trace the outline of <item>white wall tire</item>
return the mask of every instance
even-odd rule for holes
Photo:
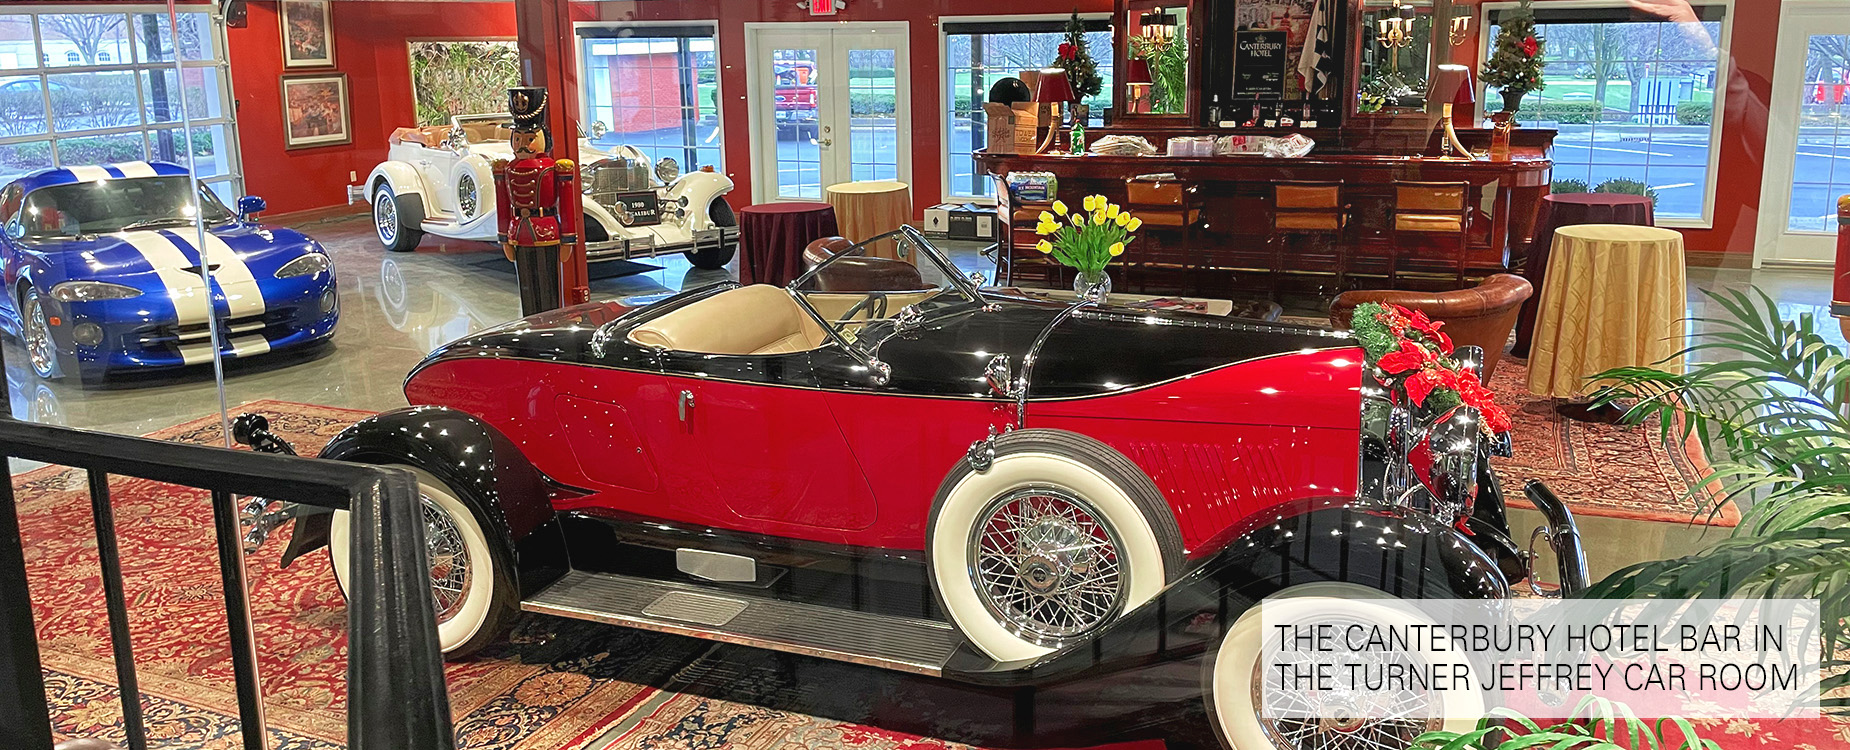
[[[380,184],[375,190],[372,205],[372,213],[376,236],[388,252],[412,252],[421,241],[423,233],[415,224],[423,218],[403,216],[394,192],[388,184]]]
[[[1262,657],[1264,641],[1262,603],[1246,611],[1229,627],[1217,651],[1206,665],[1209,714],[1224,747],[1240,750],[1304,750],[1315,747],[1347,747],[1342,744],[1293,744],[1269,729],[1261,716],[1254,689],[1255,669]],[[1383,605],[1400,600],[1378,590],[1353,584],[1326,582],[1296,586],[1267,599],[1273,601],[1292,598],[1293,618],[1316,617],[1323,613],[1333,618],[1363,618],[1371,622],[1393,625],[1411,624],[1419,619],[1403,608]],[[1436,691],[1437,698],[1445,702],[1445,716],[1482,716],[1486,710],[1482,694],[1474,691]],[[1466,733],[1476,728],[1478,719],[1446,719],[1429,728]]]
[[[987,471],[977,472],[965,458],[942,483],[928,527],[927,552],[933,585],[942,606],[963,635],[979,650],[1001,662],[1035,658],[1085,638],[1122,614],[1152,599],[1182,567],[1182,541],[1173,517],[1154,484],[1132,462],[1104,444],[1074,433],[1051,430],[1017,430],[995,440],[996,456]],[[1004,498],[1043,491],[1077,502],[1077,517],[1087,524],[1096,519],[1100,539],[1110,539],[1109,555],[1114,562],[1115,607],[1094,613],[1098,620],[1081,620],[1069,631],[1055,632],[1015,608],[999,607],[994,587],[980,582],[988,569],[975,538]],[[1081,575],[1093,575],[1102,565],[1085,564]]]
[[[517,605],[517,593],[513,589],[511,572],[497,565],[494,551],[479,519],[457,495],[438,479],[423,470],[407,466],[396,466],[416,473],[421,495],[445,516],[451,526],[443,527],[445,534],[454,531],[452,542],[458,542],[466,560],[462,584],[450,589],[458,595],[451,606],[439,608],[437,629],[440,649],[447,659],[461,658],[481,649],[498,637],[505,622]],[[338,584],[344,596],[350,588],[351,543],[350,513],[336,510],[329,529],[328,550]],[[433,607],[445,596],[436,590],[437,571],[433,570]],[[433,533],[433,520],[425,522],[427,536]],[[433,568],[442,565],[445,561],[432,559]],[[455,554],[443,554],[444,558],[453,559]],[[435,519],[436,525],[441,526],[443,519]]]

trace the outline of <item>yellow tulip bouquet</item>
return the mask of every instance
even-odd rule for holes
[[[1082,277],[1099,277],[1112,259],[1123,254],[1127,244],[1135,239],[1133,235],[1143,223],[1116,204],[1111,203],[1102,195],[1091,195],[1083,199],[1083,212],[1071,212],[1063,202],[1055,200],[1050,211],[1041,211],[1035,230],[1042,238],[1036,245],[1037,250],[1078,271]]]

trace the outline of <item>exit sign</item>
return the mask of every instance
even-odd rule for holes
[[[809,14],[813,16],[828,16],[835,15],[838,9],[837,4],[837,0],[808,0],[807,5]]]

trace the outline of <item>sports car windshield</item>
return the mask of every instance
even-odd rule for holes
[[[29,193],[19,216],[25,235],[36,238],[53,238],[112,233],[127,230],[183,227],[194,224],[195,214],[203,210],[207,225],[230,220],[235,216],[213,193],[203,188],[195,190],[192,178],[182,175],[101,180],[45,187]]]
[[[862,339],[875,338],[894,329],[890,324],[909,307],[927,316],[944,308],[981,300],[976,285],[915,229],[907,227],[858,244],[827,259],[790,284],[789,291],[817,321],[844,341],[871,348],[873,343]]]

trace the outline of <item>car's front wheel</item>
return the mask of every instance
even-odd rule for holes
[[[1030,429],[1011,432],[993,440],[994,456],[983,469],[965,457],[945,479],[934,502],[927,541],[932,583],[947,613],[970,643],[1000,662],[1032,658],[1093,636],[1121,614],[1149,601],[1182,569],[1182,538],[1173,516],[1153,482],[1125,456],[1097,440],[1062,430]]]
[[[401,216],[395,194],[390,187],[382,184],[376,191],[373,202],[373,216],[377,237],[387,250],[393,252],[412,252],[422,239],[423,232],[415,227],[406,224],[407,217]]]
[[[62,378],[63,370],[59,353],[52,335],[51,328],[41,295],[35,287],[27,286],[21,295],[20,302],[22,339],[30,366],[38,377],[49,380]]]
[[[684,252],[685,257],[697,268],[708,270],[720,269],[733,259],[736,249],[736,242],[732,244],[722,244]],[[708,216],[715,227],[737,227],[736,216],[725,199],[716,197],[708,205]]]
[[[431,590],[436,611],[439,645],[446,659],[463,658],[494,642],[518,611],[518,591],[511,565],[495,555],[480,519],[453,489],[426,471],[400,465],[417,475]],[[328,548],[338,583],[345,595],[351,584],[351,515],[337,510],[330,526]]]
[[[1245,612],[1228,629],[1207,668],[1208,705],[1224,747],[1246,750],[1320,750],[1326,748],[1404,748],[1425,731],[1470,732],[1479,720],[1447,717],[1480,717],[1485,710],[1483,695],[1473,690],[1426,690],[1408,686],[1359,694],[1352,691],[1281,692],[1271,710],[1266,710],[1264,615],[1266,607],[1279,607],[1272,620],[1310,627],[1329,625],[1342,628],[1355,624],[1400,626],[1433,624],[1392,596],[1373,588],[1337,582],[1320,582],[1288,588]],[[1390,651],[1371,655],[1371,659],[1408,663],[1444,659],[1444,654]],[[1330,706],[1317,702],[1327,698],[1338,701]]]

